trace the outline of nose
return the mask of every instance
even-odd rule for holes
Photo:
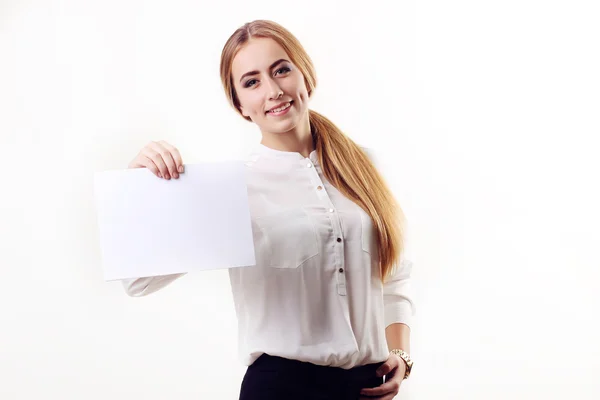
[[[272,100],[279,98],[279,94],[283,92],[275,81],[271,79],[267,79],[269,88],[268,94],[269,92],[269,99]]]

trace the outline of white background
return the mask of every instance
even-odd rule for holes
[[[598,340],[600,212],[598,144],[600,99],[599,12],[592,1],[364,1],[226,1],[0,1],[0,146],[2,179],[0,202],[0,397],[4,399],[236,399],[245,368],[237,359],[236,322],[226,269],[188,275],[146,298],[128,298],[119,282],[103,282],[92,192],[93,171],[123,168],[149,140],[166,140],[179,148],[186,163],[236,157],[261,139],[257,127],[238,116],[227,104],[217,72],[222,45],[238,26],[255,19],[273,19],[297,36],[315,63],[319,83],[310,107],[331,118],[351,139],[378,151],[409,222],[410,242],[414,250],[417,313],[412,332],[413,376],[403,383],[398,399],[595,399],[599,397],[600,345]]]

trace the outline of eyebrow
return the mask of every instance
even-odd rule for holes
[[[269,68],[270,69],[274,68],[277,65],[282,62],[289,62],[288,60],[284,59],[279,59],[270,65]],[[255,70],[253,71],[247,72],[241,76],[240,81],[240,83],[243,79],[245,77],[249,75],[254,75],[259,73],[260,72]]]

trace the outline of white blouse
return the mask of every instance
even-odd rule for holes
[[[395,277],[382,285],[377,264],[378,254],[374,225],[366,212],[343,195],[325,179],[314,150],[307,159],[299,153],[275,150],[258,143],[246,159],[247,185],[256,259],[256,266],[228,268],[238,323],[238,349],[240,362],[249,367],[262,353],[323,365],[347,369],[361,365],[386,361],[389,355],[384,328],[394,323],[403,323],[410,326],[415,309],[410,282],[412,262],[403,257]],[[125,291],[131,296],[142,296],[157,291],[185,273],[123,280]],[[370,149],[363,149],[377,166]]]

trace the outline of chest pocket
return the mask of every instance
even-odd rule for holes
[[[309,216],[303,208],[296,208],[253,219],[258,230],[257,235],[261,243],[257,248],[257,264],[275,268],[298,268],[307,261],[319,254],[319,243],[316,230]]]
[[[362,249],[373,257],[376,257],[378,254],[378,248],[377,237],[375,227],[371,218],[363,209],[359,207],[359,212],[361,219],[361,233]]]

